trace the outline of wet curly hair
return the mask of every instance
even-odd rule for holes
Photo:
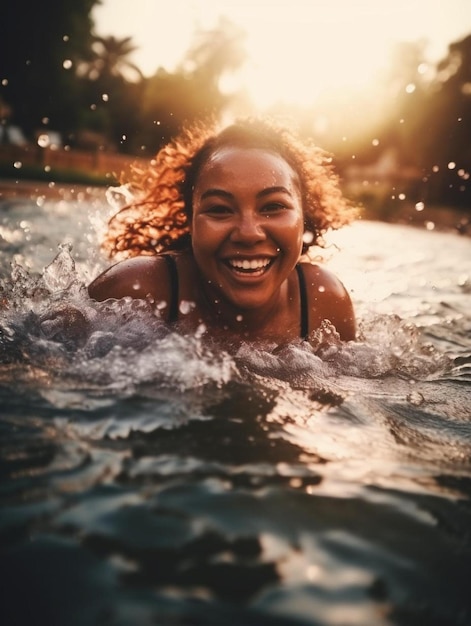
[[[155,255],[165,251],[191,248],[190,229],[193,191],[200,171],[211,155],[218,149],[227,145],[240,147],[265,149],[279,154],[296,172],[300,182],[305,232],[313,235],[305,238],[303,253],[312,245],[322,245],[322,236],[330,229],[335,230],[350,222],[355,216],[355,209],[343,195],[329,155],[310,140],[301,138],[288,126],[272,119],[247,118],[238,121],[220,130],[215,123],[197,123],[187,127],[175,138],[161,149],[145,169],[134,167],[128,184],[133,194],[133,200],[110,218],[103,246],[110,256],[123,258],[141,255]]]

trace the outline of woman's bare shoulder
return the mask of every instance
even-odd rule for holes
[[[344,285],[335,274],[319,265],[307,262],[302,264],[306,284],[309,307],[312,317],[319,318],[316,320],[328,319],[336,328],[343,340],[351,340],[355,338],[356,328],[354,310],[350,296]]]
[[[89,295],[93,299],[100,301],[112,298],[117,299],[128,297],[139,299],[150,298],[155,301],[166,299],[171,286],[165,259],[161,256],[137,256],[117,263],[108,268],[92,281],[88,288]]]
[[[308,290],[314,290],[321,294],[327,294],[331,296],[341,297],[346,294],[348,295],[343,284],[335,274],[320,265],[308,262],[301,263]]]

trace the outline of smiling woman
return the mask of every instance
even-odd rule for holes
[[[205,328],[210,335],[234,341],[238,339],[265,340],[277,344],[299,338],[313,341],[313,333],[326,321],[333,326],[341,339],[350,341],[355,335],[355,320],[350,298],[340,281],[320,266],[300,261],[309,244],[320,243],[323,233],[349,222],[354,212],[341,193],[328,156],[310,142],[304,143],[291,131],[272,122],[252,119],[237,122],[218,133],[213,127],[192,127],[159,152],[147,171],[137,172],[133,184],[134,199],[110,220],[110,228],[104,243],[112,255],[134,257],[121,261],[97,277],[89,287],[90,296],[96,300],[129,297],[149,300],[165,321],[186,333]]]
[[[244,324],[249,325],[249,318],[255,317],[250,326],[265,319],[277,327],[287,327],[293,323],[287,303],[295,299],[291,281],[287,281],[301,254],[303,229],[303,215],[298,177],[289,165],[278,155],[265,150],[227,146],[216,150],[201,169],[194,192],[192,225],[191,230],[194,258],[205,279],[202,286],[220,315],[225,308],[224,318],[232,321],[244,309]],[[293,291],[288,298],[282,296],[285,289]],[[296,337],[298,320],[296,316],[294,323]]]

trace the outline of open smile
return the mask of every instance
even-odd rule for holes
[[[227,267],[229,267],[235,274],[239,275],[259,277],[263,275],[271,266],[276,258],[265,257],[255,258],[242,258],[238,257],[236,258],[229,258],[224,261]]]

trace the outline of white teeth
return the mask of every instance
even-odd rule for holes
[[[230,259],[229,262],[231,266],[237,269],[250,270],[258,270],[266,268],[270,263],[270,259],[254,259],[250,260],[246,259]]]

